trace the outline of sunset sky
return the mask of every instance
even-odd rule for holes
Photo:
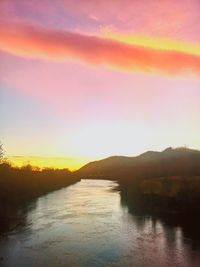
[[[200,0],[56,0],[0,0],[0,138],[9,159],[16,164],[30,163],[41,166],[68,167],[74,170],[89,161],[113,155],[122,155],[133,156],[148,150],[162,150],[169,146],[185,146],[200,149],[200,25],[199,21],[200,7]]]

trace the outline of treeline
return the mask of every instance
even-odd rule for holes
[[[146,212],[150,214],[166,213],[195,214],[200,214],[200,176],[173,176],[171,177],[162,177],[146,179],[144,178],[139,179],[135,179],[129,182],[129,184],[127,180],[126,184],[120,183],[121,194],[122,198],[129,204],[133,211],[140,212]]]
[[[1,206],[12,205],[16,205],[21,204],[41,195],[49,192],[69,185],[74,183],[80,179],[73,177],[71,172],[67,169],[54,169],[48,168],[40,170],[32,168],[33,167],[29,165],[19,168],[13,167],[8,163],[2,163],[0,166],[0,200]]]
[[[13,229],[17,226],[24,225],[26,221],[26,216],[30,206],[34,204],[34,200],[38,197],[49,192],[68,186],[80,180],[74,177],[71,172],[67,169],[54,169],[48,168],[40,170],[33,167],[29,165],[19,168],[14,167],[9,164],[10,163],[2,162],[0,164],[0,234],[4,232]]]

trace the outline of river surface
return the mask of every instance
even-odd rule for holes
[[[170,226],[158,220],[156,221],[149,217],[130,214],[127,207],[121,204],[120,192],[116,190],[117,183],[105,180],[81,180],[80,182],[68,187],[54,192],[39,198],[37,200],[27,213],[24,225],[0,237],[0,266],[7,267],[51,267],[62,266],[77,267],[113,266],[117,267],[136,266],[152,267],[187,266],[191,267],[196,266],[200,267],[200,247],[194,246],[192,240],[184,237],[181,227]]]

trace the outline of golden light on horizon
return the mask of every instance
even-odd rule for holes
[[[11,164],[15,166],[20,167],[30,164],[31,165],[34,167],[45,168],[56,168],[60,169],[67,168],[72,171],[74,171],[78,169],[82,166],[88,162],[88,160],[83,158],[77,158],[61,157],[57,157],[29,156],[8,156],[7,159]]]

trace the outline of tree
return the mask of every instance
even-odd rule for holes
[[[3,146],[1,142],[0,144],[0,162],[3,158],[4,154]]]

